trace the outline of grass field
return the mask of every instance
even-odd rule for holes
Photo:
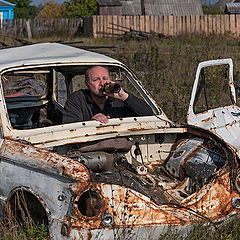
[[[82,39],[83,43],[74,44],[80,46],[87,46],[91,50],[106,54],[121,61],[130,67],[136,74],[165,112],[170,119],[180,123],[184,122],[190,98],[195,72],[199,62],[206,60],[225,58],[232,58],[234,63],[234,79],[237,89],[240,82],[240,57],[239,53],[240,49],[240,39],[231,37],[230,35],[217,36],[217,35],[206,36],[198,35],[192,35],[188,36],[181,36],[174,38],[159,38],[155,36],[147,39],[140,40],[136,40],[128,38],[116,39],[92,39],[88,38],[68,39],[61,39],[66,41],[78,41]],[[160,239],[173,239],[178,240],[182,239],[201,240],[219,239],[224,240],[240,239],[240,217],[235,217],[230,221],[223,225],[215,226],[211,224],[207,226],[200,224],[191,231],[188,236],[183,237],[176,233],[171,233],[160,236]],[[28,227],[21,228],[15,221],[10,218],[5,221],[0,222],[0,239],[46,239],[46,229],[42,226],[38,227],[27,224]],[[1,39],[9,45],[21,45],[16,41],[5,38]],[[220,86],[219,81],[222,81],[216,73],[213,80],[216,86]],[[59,41],[60,39],[34,39],[34,42],[53,41]],[[219,93],[219,101],[224,104],[221,89],[216,88]],[[113,48],[94,48],[98,46],[113,46]]]
[[[163,109],[167,115],[171,120],[183,123],[186,115],[195,74],[198,63],[202,61],[223,58],[232,58],[234,63],[234,80],[237,87],[240,79],[240,70],[238,66],[240,65],[240,40],[227,35],[221,36],[212,35],[207,37],[200,35],[192,35],[190,36],[182,36],[175,38],[159,38],[155,36],[151,38],[143,40],[136,40],[125,38],[112,40],[108,39],[81,39],[84,43],[77,46],[113,46],[117,48],[96,49],[90,48],[92,50],[104,53],[121,61],[133,69],[144,85]],[[213,80],[218,87],[220,79],[216,73]],[[219,101],[223,100],[221,97],[221,89],[219,89]]]

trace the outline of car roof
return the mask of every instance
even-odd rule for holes
[[[0,50],[0,71],[10,68],[17,67],[44,64],[72,63],[84,63],[88,64],[97,63],[97,64],[101,63],[106,64],[104,63],[117,64],[122,64],[122,63],[114,59],[104,55],[81,49],[73,47],[58,43],[41,43],[25,46],[17,47]]]

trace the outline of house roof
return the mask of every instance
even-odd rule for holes
[[[121,64],[120,62],[114,59],[104,55],[81,49],[76,48],[61,44],[57,43],[39,43],[41,44],[36,44],[25,46],[0,50],[0,72],[6,69],[17,67],[26,66],[36,66],[42,64],[46,65],[51,64],[56,64],[60,63],[67,64],[79,63],[90,64],[99,63],[103,64],[107,63],[114,64]]]
[[[240,14],[240,3],[226,3],[225,10],[224,12],[227,14]]]
[[[101,6],[120,6],[123,4],[121,4],[120,0],[97,0],[98,5]]]
[[[0,0],[0,7],[3,6],[13,6],[14,8],[15,4],[2,0]]]
[[[146,15],[173,15],[177,16],[192,15],[203,15],[202,7],[201,2],[200,0],[144,0],[144,4],[145,12]],[[122,4],[122,15],[141,15],[142,11],[141,10],[141,0],[120,0]]]
[[[121,0],[122,6],[122,15],[141,15],[141,0]]]
[[[214,7],[218,7],[223,8],[225,7],[226,3],[232,3],[236,1],[234,0],[219,0],[214,6]]]

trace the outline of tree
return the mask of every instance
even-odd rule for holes
[[[70,17],[80,17],[96,15],[97,13],[97,4],[96,0],[70,0],[70,2],[65,2],[65,3],[67,6],[67,16]]]
[[[66,17],[66,4],[63,4],[61,5],[57,3],[53,0],[48,2],[47,2],[40,11],[39,10],[38,16],[42,18],[62,18]]]
[[[31,0],[10,0],[9,2],[13,3],[17,6],[14,7],[14,17],[17,18],[21,18],[30,19],[36,16],[37,11],[37,7],[35,6],[31,6]]]

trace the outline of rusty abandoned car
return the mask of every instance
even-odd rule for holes
[[[239,169],[240,129],[239,124],[240,114],[233,82],[233,64],[231,59],[213,60],[200,63],[197,70],[185,125],[178,125],[170,121],[130,69],[119,61],[103,55],[56,43],[44,43],[1,50],[0,61],[1,83],[0,106],[1,141],[0,148],[0,176],[1,186],[0,191],[1,217],[8,205],[17,216],[21,214],[16,203],[20,195],[24,200],[32,219],[37,223],[43,222],[47,226],[51,239],[156,239],[169,228],[184,231],[197,222],[202,221],[219,223],[237,214],[240,208],[240,174]],[[70,93],[84,86],[84,72],[92,65],[108,66],[112,80],[143,98],[155,113],[151,116],[133,117],[110,119],[106,125],[96,121],[89,121],[66,124],[61,123],[64,104]],[[209,76],[212,68],[220,69],[222,76],[224,102],[220,103],[217,98],[213,98],[214,93],[209,94],[208,88],[212,83]]]

